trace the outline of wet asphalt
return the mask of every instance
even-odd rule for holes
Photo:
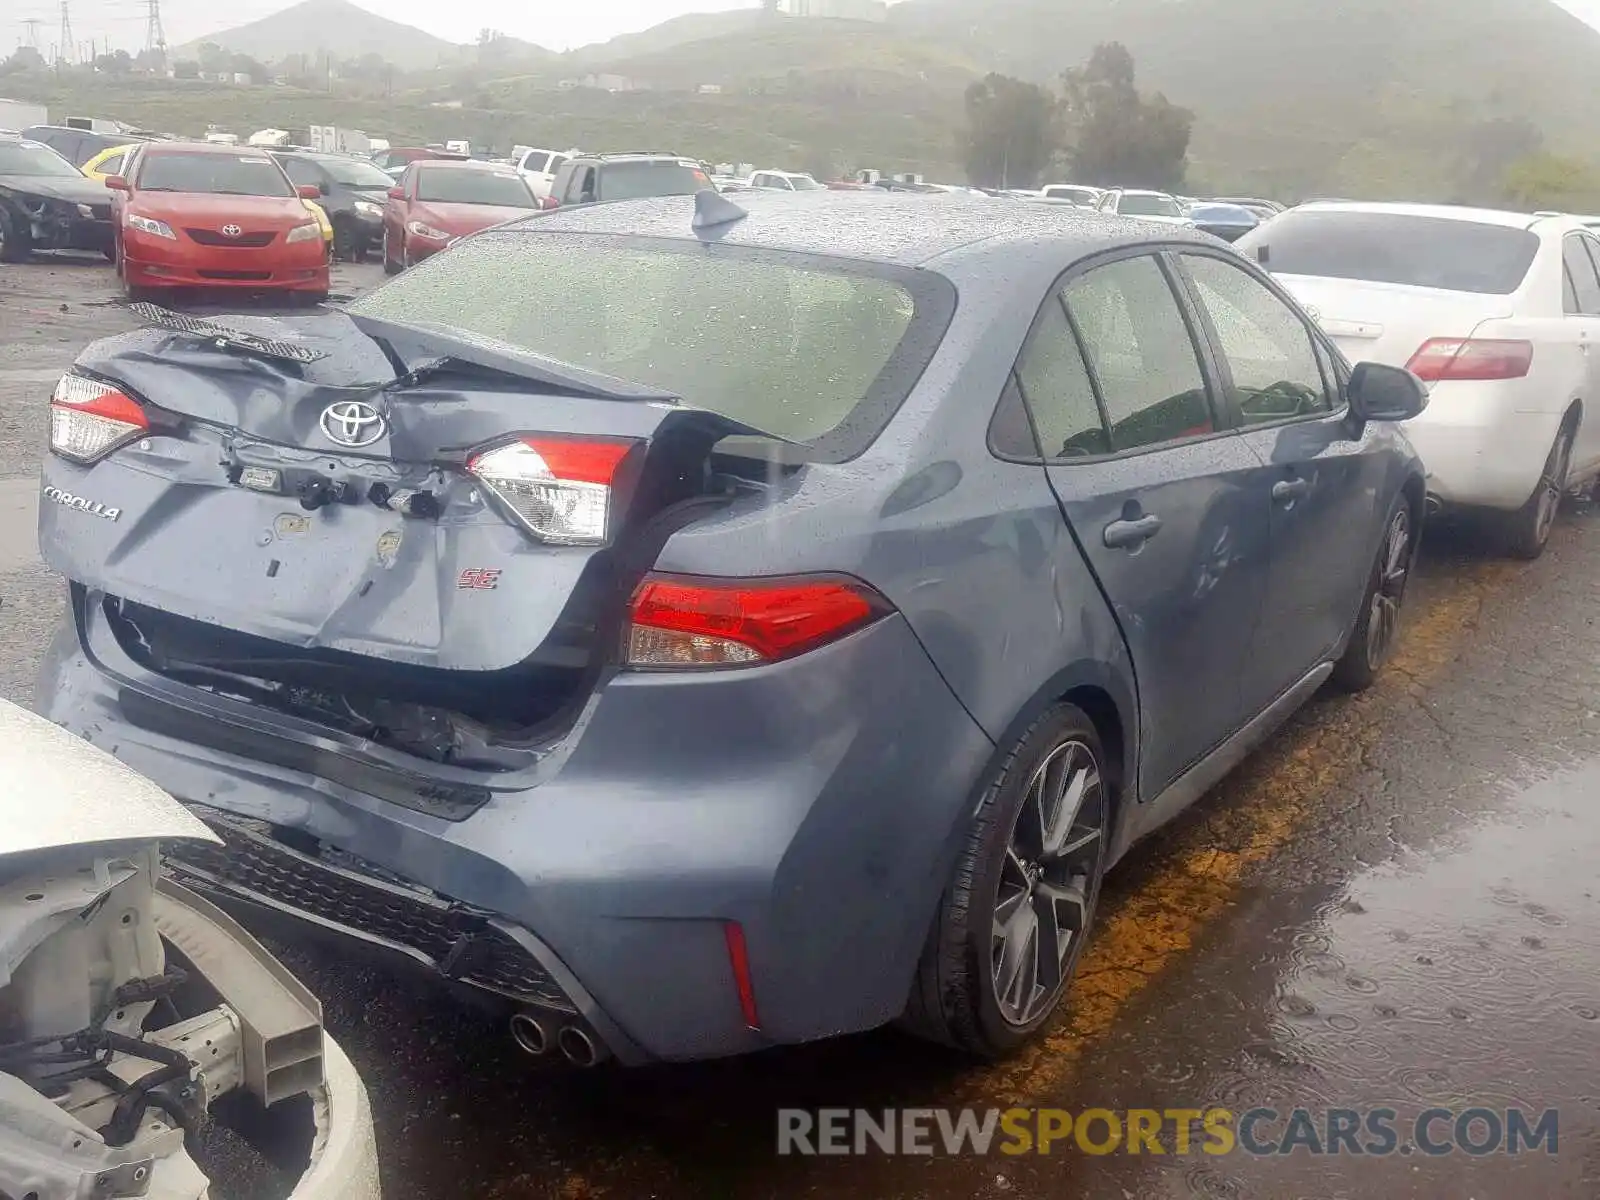
[[[1600,507],[1572,502],[1539,563],[1504,562],[1468,532],[1429,527],[1398,657],[1369,694],[1319,697],[1223,785],[1121,864],[1108,883],[1096,935],[1064,1013],[1040,1047],[1004,1064],[981,1066],[888,1032],[725,1063],[579,1073],[521,1056],[498,1020],[450,1001],[426,982],[305,943],[274,944],[323,998],[329,1027],[361,1068],[374,1101],[387,1195],[398,1197],[829,1197],[1278,1198],[1600,1197],[1600,636],[1594,594],[1600,579]],[[85,341],[129,325],[103,264],[0,266],[0,694],[27,703],[40,649],[60,607],[61,584],[36,561],[31,526],[46,399],[55,379]],[[1031,1109],[1010,1119],[1054,1135],[1049,1154],[1001,1131],[986,1154],[856,1154],[778,1155],[778,1109],[962,1109]],[[1536,1144],[1506,1153],[1511,1109],[1538,1123]],[[334,288],[354,292],[382,278],[374,266],[339,268]],[[1201,1125],[1206,1112],[1228,1131],[1229,1153]]]

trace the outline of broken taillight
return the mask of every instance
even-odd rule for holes
[[[607,542],[616,477],[629,452],[642,443],[625,439],[568,438],[549,435],[529,435],[471,456],[466,469],[506,508],[511,516],[533,536],[549,544],[600,545]]]
[[[49,448],[57,455],[82,464],[96,462],[121,446],[148,433],[149,421],[139,403],[115,386],[70,373],[60,379],[51,398]]]
[[[690,577],[648,576],[632,597],[625,658],[629,666],[651,668],[726,667],[752,665],[795,657],[849,634],[890,611],[887,602],[867,585],[852,579],[830,576],[771,579],[715,580]]]

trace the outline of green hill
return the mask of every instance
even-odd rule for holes
[[[1120,40],[1134,54],[1142,87],[1159,90],[1197,114],[1193,157],[1197,176],[1233,186],[1358,190],[1417,189],[1449,194],[1474,125],[1495,119],[1522,118],[1534,123],[1556,150],[1595,157],[1588,105],[1600,70],[1600,34],[1547,0],[1177,0],[911,0],[890,10],[892,28],[965,46],[974,57],[1026,78],[1048,80],[1084,60],[1097,42]]]
[[[173,60],[194,57],[200,44],[208,41],[267,64],[302,55],[314,61],[324,56],[353,60],[371,52],[402,69],[429,68],[467,56],[470,49],[441,39],[418,29],[378,15],[345,0],[304,0],[256,21],[204,37],[172,51]]]

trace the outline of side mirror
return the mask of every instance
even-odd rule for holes
[[[125,177],[118,175],[113,175],[105,177],[104,184],[109,190],[127,193],[131,190],[128,182]]]
[[[1428,392],[1423,382],[1409,370],[1375,362],[1361,362],[1354,367],[1347,389],[1347,397],[1352,414],[1360,420],[1387,421],[1403,421],[1416,417],[1424,411],[1428,402]]]
[[[388,188],[387,195],[390,200],[404,200],[404,189],[398,186]]]
[[[317,200],[323,195],[322,190],[319,185],[300,185],[295,189],[299,198],[311,200]]]

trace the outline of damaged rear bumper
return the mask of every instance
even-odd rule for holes
[[[147,674],[105,632],[66,623],[46,656],[37,701],[47,717],[100,744],[209,816],[228,849],[187,854],[173,864],[183,882],[215,898],[295,917],[400,954],[445,976],[561,1021],[582,1020],[624,1063],[714,1057],[872,1028],[899,1016],[979,778],[994,748],[953,695],[902,618],[894,616],[790,663],[709,676],[623,673],[602,684],[571,731],[526,770],[480,776],[491,798],[457,821],[385,799],[353,777],[320,768],[359,761],[370,746],[289,762],[284,748],[307,745],[293,719]],[[743,934],[758,1017],[744,1012],[729,948],[731,924]],[[150,717],[152,702],[227,732],[204,739]]]

